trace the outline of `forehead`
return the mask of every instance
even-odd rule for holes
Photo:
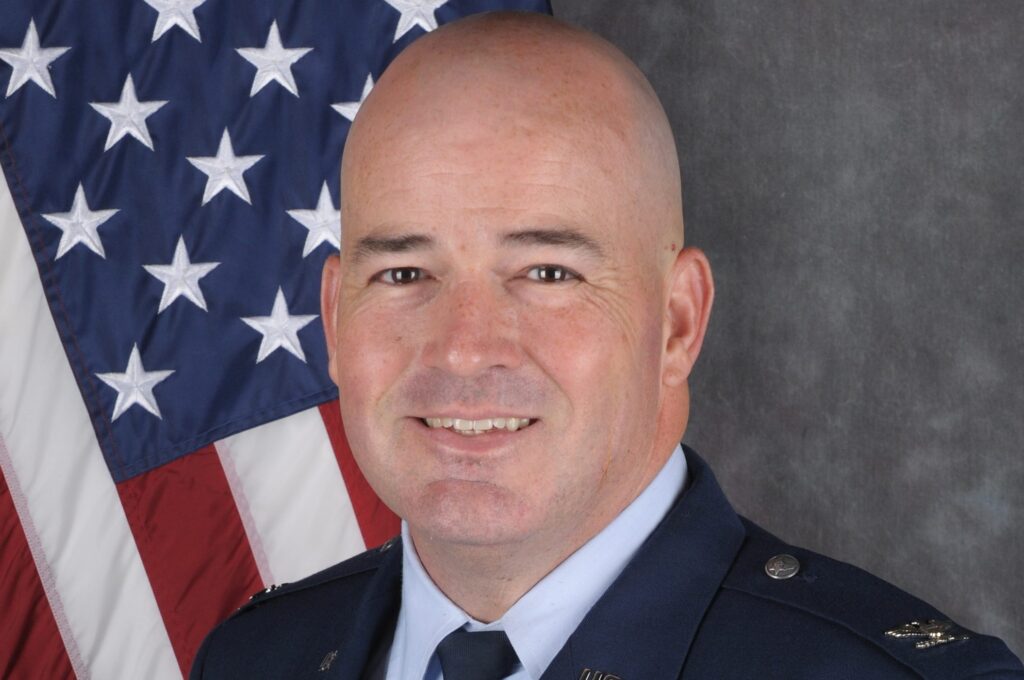
[[[346,164],[343,185],[343,221],[346,237],[364,235],[368,231],[399,232],[427,228],[466,232],[505,232],[510,229],[569,227],[579,230],[598,231],[628,219],[626,214],[633,208],[638,188],[623,156],[628,152],[618,136],[586,120],[563,126],[536,111],[524,111],[512,106],[502,110],[448,111],[439,125],[434,115],[404,116],[373,134],[358,155],[358,162]]]

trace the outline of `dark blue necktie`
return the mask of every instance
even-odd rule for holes
[[[442,669],[444,680],[502,680],[514,671],[519,662],[518,658],[505,632],[501,630],[473,632],[460,629],[453,632],[441,641],[436,650]]]

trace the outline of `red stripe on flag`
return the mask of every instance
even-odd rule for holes
[[[400,520],[378,497],[369,484],[355,461],[346,438],[337,400],[320,404],[319,409],[341,471],[366,547],[370,549],[380,545],[400,532]]]
[[[15,506],[13,497],[2,471],[0,471],[0,613],[0,678],[75,678],[74,672],[48,601]]]
[[[212,444],[116,486],[180,667],[186,676],[198,647],[208,631],[243,603],[249,595],[263,587],[245,531],[217,453]]]

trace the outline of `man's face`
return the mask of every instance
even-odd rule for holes
[[[613,135],[584,122],[557,121],[514,107],[443,124],[430,109],[364,134],[356,164],[346,159],[343,204],[343,240],[332,365],[347,435],[363,472],[383,500],[410,524],[415,537],[471,544],[516,544],[534,540],[571,545],[576,535],[590,536],[632,499],[665,458],[652,448],[659,407],[665,297],[663,255],[642,207],[642,185]]]

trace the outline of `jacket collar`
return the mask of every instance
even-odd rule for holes
[[[372,673],[381,662],[386,663],[388,649],[392,638],[400,604],[402,555],[401,539],[393,538],[375,550],[381,553],[381,560],[359,603],[338,603],[337,617],[349,617],[357,623],[351,629],[353,633],[343,646],[344,651],[324,674],[324,679],[348,680],[367,677],[366,673]],[[356,605],[354,609],[342,609],[351,605]]]
[[[678,678],[692,642],[705,613],[731,566],[745,536],[745,529],[721,490],[707,464],[688,447],[684,447],[691,478],[690,485],[618,579],[592,609],[545,672],[541,680],[578,680],[586,669],[631,680],[639,678]]]

